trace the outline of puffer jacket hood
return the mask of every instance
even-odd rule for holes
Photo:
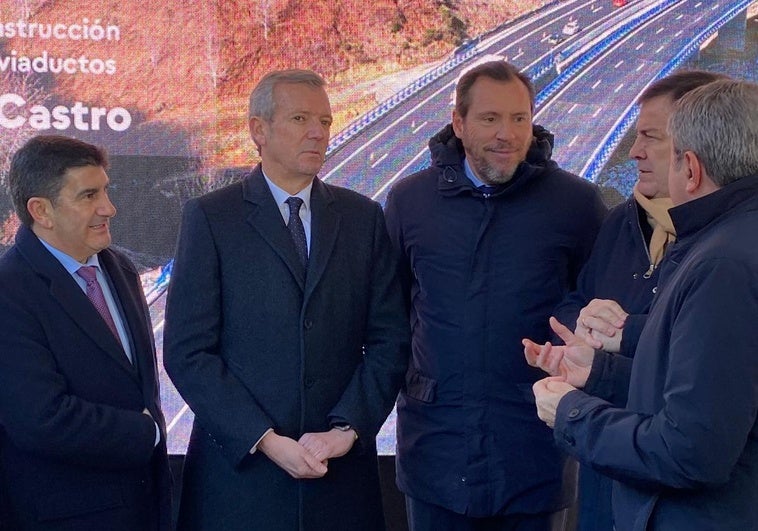
[[[470,193],[476,189],[468,178],[460,178],[466,175],[462,166],[465,155],[461,140],[455,136],[452,124],[448,124],[430,139],[429,144],[432,161],[432,167],[439,169],[439,189],[442,194]],[[506,192],[510,193],[515,189],[519,188],[534,177],[542,174],[542,170],[554,170],[559,169],[557,163],[551,159],[554,138],[553,134],[543,127],[538,125],[533,125],[533,140],[527,153],[526,159],[518,165],[511,180],[492,195],[499,196]]]

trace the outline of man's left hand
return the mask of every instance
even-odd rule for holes
[[[532,386],[536,401],[538,417],[546,423],[549,427],[553,428],[555,424],[556,410],[561,399],[568,393],[577,389],[567,383],[563,377],[558,376],[554,377],[548,377],[538,381]]]
[[[350,451],[356,439],[356,432],[352,429],[345,431],[332,428],[329,432],[320,432],[306,433],[302,435],[298,442],[305,448],[311,452],[315,457],[322,461],[343,456]]]

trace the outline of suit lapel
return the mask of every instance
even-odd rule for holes
[[[144,386],[148,387],[154,384],[149,376],[155,373],[154,341],[151,333],[152,324],[149,320],[142,302],[144,295],[136,290],[142,284],[136,271],[123,267],[112,253],[107,249],[99,253],[100,263],[107,273],[115,291],[122,310],[127,332],[132,342],[132,352],[133,364],[128,365],[138,372]]]
[[[305,286],[305,270],[299,259],[291,236],[285,224],[280,211],[263,176],[259,165],[243,182],[243,196],[246,201],[252,204],[253,208],[247,218],[248,222],[280,257],[300,286],[303,291]]]
[[[334,248],[339,230],[341,218],[340,214],[333,208],[334,198],[329,189],[319,179],[314,178],[311,196],[312,221],[311,226],[311,250],[309,258],[308,271],[306,282],[305,297],[308,298],[323,275]]]
[[[137,378],[135,369],[129,361],[119,343],[93,305],[71,276],[63,267],[58,260],[47,251],[31,230],[23,225],[18,232],[16,240],[17,245],[22,254],[35,272],[48,279],[51,296],[57,301],[69,317],[80,327],[84,334],[88,336],[109,356],[129,373],[133,378]]]

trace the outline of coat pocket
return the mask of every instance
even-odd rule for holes
[[[409,367],[406,376],[406,387],[405,391],[407,396],[426,403],[430,403],[434,401],[436,393],[436,380],[432,379],[421,374],[418,370],[413,367]]]

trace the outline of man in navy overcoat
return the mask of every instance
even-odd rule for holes
[[[52,135],[33,138],[14,155],[9,174],[10,190],[21,225],[14,245],[0,259],[0,423],[4,429],[0,437],[0,482],[8,530],[51,530],[100,531],[169,530],[171,523],[170,480],[166,450],[164,421],[160,408],[154,340],[147,306],[136,267],[122,254],[110,248],[109,222],[116,212],[108,197],[105,153],[96,147],[67,137]],[[92,267],[113,329],[88,296],[87,282],[77,272],[83,265]]]
[[[167,371],[196,416],[185,463],[179,526],[181,530],[381,530],[384,526],[374,438],[393,405],[407,365],[409,332],[394,260],[380,205],[356,193],[321,182],[316,176],[323,163],[332,117],[322,78],[312,72],[296,70],[271,73],[263,78],[250,97],[250,130],[263,162],[241,181],[186,203],[167,307],[164,353]]]

